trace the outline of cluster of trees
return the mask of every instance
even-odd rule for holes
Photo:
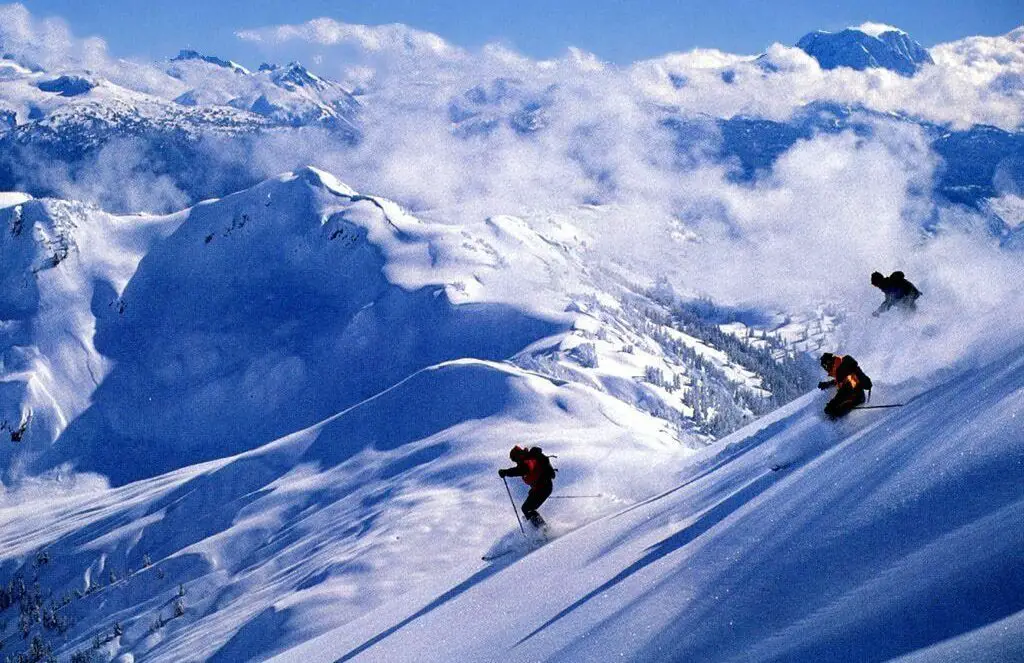
[[[618,308],[605,307],[596,297],[583,295],[576,298],[569,309],[600,317],[603,323],[592,336],[594,340],[608,342],[613,335],[623,337],[622,352],[635,353],[638,347],[664,359],[669,367],[677,366],[679,370],[666,370],[664,365],[648,365],[639,379],[672,393],[679,392],[682,403],[693,413],[691,417],[653,392],[637,394],[634,405],[666,421],[680,431],[697,432],[702,438],[717,439],[734,431],[758,417],[782,406],[813,388],[818,378],[817,364],[807,353],[797,351],[783,339],[764,330],[757,332],[748,326],[745,336],[722,331],[722,324],[739,321],[739,314],[716,306],[708,300],[682,301],[670,289],[659,285],[647,291],[631,292],[620,296]],[[562,380],[594,383],[585,370],[600,368],[596,342],[588,340],[567,351],[517,357],[516,363],[522,367]],[[725,355],[730,365],[743,368],[759,380],[759,387],[737,379],[695,347],[692,341],[685,341],[671,331],[680,332]]]
[[[132,568],[119,575],[111,568],[108,585],[91,578],[86,589],[65,593],[58,599],[41,585],[40,580],[44,570],[51,564],[49,552],[41,551],[36,556],[33,563],[19,570],[5,583],[0,584],[0,651],[14,648],[18,643],[25,650],[3,655],[3,663],[58,663],[48,639],[54,635],[62,635],[75,625],[76,619],[69,614],[73,603],[117,585],[130,582],[135,573]],[[91,647],[73,653],[70,658],[71,663],[89,663],[106,659],[99,650],[125,633],[121,623],[115,621],[112,626],[93,636]],[[150,627],[151,633],[163,627],[170,621],[186,615],[185,587],[179,583],[176,596],[171,602],[171,613],[168,617],[158,610],[156,619]],[[142,569],[154,566],[149,554],[143,554]],[[14,609],[18,609],[16,627],[8,633]],[[162,580],[166,575],[158,566],[154,571],[157,579]],[[25,571],[32,571],[33,579],[30,583],[25,578]]]
[[[623,312],[641,334],[653,340],[666,358],[686,368],[687,383],[683,388],[682,402],[693,410],[692,426],[714,438],[719,438],[738,429],[756,417],[767,413],[787,403],[812,388],[816,379],[816,366],[812,358],[789,349],[783,340],[766,333],[758,336],[755,343],[751,332],[744,338],[722,331],[720,324],[731,321],[728,312],[706,301],[684,302],[667,296],[657,289],[644,294],[622,297]],[[670,333],[665,328],[675,329],[725,354],[731,362],[760,377],[761,389],[757,390],[730,378],[722,369],[691,346]],[[668,388],[660,373],[649,370],[645,376],[649,382]],[[671,387],[680,388],[678,376],[674,376]]]
[[[63,634],[74,624],[73,618],[63,613],[63,609],[72,602],[74,597],[70,593],[57,600],[42,588],[38,580],[28,583],[21,573],[17,573],[0,587],[0,637],[0,651],[20,640],[29,642],[25,651],[4,655],[4,663],[56,663],[52,650],[45,637],[47,632]],[[18,609],[17,626],[13,633],[8,634],[8,611]],[[48,553],[42,552],[36,557],[34,565],[37,570],[51,562]],[[40,631],[33,635],[31,631],[38,626]]]

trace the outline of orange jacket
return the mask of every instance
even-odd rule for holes
[[[848,388],[855,389],[859,388],[860,381],[857,376],[858,370],[857,365],[853,362],[848,362],[846,367],[843,366],[845,356],[835,355],[832,364],[828,370],[828,375],[834,379],[838,388]]]

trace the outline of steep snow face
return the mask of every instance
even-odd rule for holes
[[[535,313],[502,303],[474,303],[465,288],[449,290],[448,283],[479,282],[466,268],[486,271],[483,249],[462,249],[466,237],[457,231],[423,225],[386,202],[357,194],[324,173],[307,168],[220,200],[203,203],[185,213],[177,231],[151,248],[114,303],[117,312],[96,319],[95,351],[114,367],[92,394],[91,406],[71,423],[38,468],[70,462],[78,469],[99,472],[119,484],[252,448],[309,425],[385,389],[422,367],[455,358],[504,359],[540,339],[569,328],[567,315]],[[21,279],[31,260],[59,262],[26,254],[25,265],[11,268],[12,279]],[[39,295],[35,287],[25,292],[23,309],[35,312]]]
[[[89,396],[109,370],[109,362],[94,349],[96,320],[114,312],[119,294],[153,240],[177,222],[176,216],[156,221],[145,217],[115,217],[81,204],[46,200],[34,201],[21,194],[1,194],[0,203],[0,295],[0,440],[0,468],[5,476],[19,471],[21,461],[45,449],[89,404]]]
[[[680,472],[676,487],[560,538],[517,562],[482,563],[452,572],[355,622],[282,655],[279,661],[556,661],[631,660],[639,661],[916,660],[1019,660],[1024,654],[1024,575],[1019,562],[1024,539],[1024,484],[1019,480],[1024,451],[1024,348],[1019,347],[987,366],[957,369],[932,384],[876,385],[876,398],[907,403],[903,408],[854,412],[838,423],[824,421],[819,413],[826,397],[810,394],[727,439]]]
[[[816,31],[801,38],[796,45],[817,60],[823,69],[834,69],[840,67],[848,67],[858,70],[878,67],[888,69],[905,76],[912,76],[922,65],[934,63],[928,51],[902,31],[875,24],[868,24],[859,28],[851,28],[835,33]]]

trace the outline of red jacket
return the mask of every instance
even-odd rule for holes
[[[546,461],[533,455],[528,454],[524,449],[521,455],[516,458],[516,467],[504,470],[504,476],[520,476],[527,485],[531,486],[551,480],[546,467]]]

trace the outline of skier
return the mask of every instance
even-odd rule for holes
[[[905,277],[903,271],[895,271],[888,278],[879,272],[873,272],[871,276],[871,284],[882,290],[885,295],[885,300],[871,315],[875,317],[895,306],[907,311],[916,311],[916,300],[922,293],[910,282]]]
[[[854,358],[849,355],[845,356],[835,355],[831,353],[823,353],[820,358],[821,367],[829,374],[830,380],[819,382],[818,388],[822,390],[837,386],[837,393],[826,405],[824,410],[826,415],[831,419],[838,419],[866,401],[865,392],[871,389],[872,383],[869,377],[862,371]]]
[[[533,447],[527,450],[516,445],[509,452],[510,459],[516,463],[515,467],[498,470],[498,475],[503,478],[513,476],[520,476],[530,488],[528,495],[520,508],[528,521],[538,529],[545,528],[545,522],[537,510],[551,494],[556,471],[552,466],[550,460],[539,447]]]

